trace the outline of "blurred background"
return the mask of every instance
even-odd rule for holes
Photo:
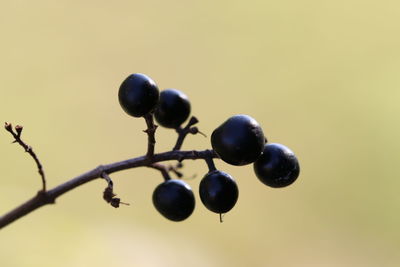
[[[145,73],[154,79],[161,89],[176,88],[185,92],[191,100],[193,114],[200,118],[199,129],[208,135],[229,116],[241,113],[252,115],[261,124],[269,140],[287,145],[297,154],[301,165],[301,175],[294,185],[283,189],[268,188],[256,179],[251,166],[234,167],[217,160],[217,167],[236,178],[240,192],[238,203],[220,224],[218,216],[203,207],[197,193],[199,181],[207,170],[203,161],[187,161],[183,171],[196,195],[197,206],[192,216],[182,223],[170,222],[157,213],[151,202],[152,191],[163,179],[158,171],[142,168],[112,174],[117,195],[132,205],[114,209],[105,203],[101,196],[106,184],[103,180],[96,180],[60,197],[56,205],[43,207],[0,231],[0,266],[98,266],[283,266],[400,266],[400,205],[398,160],[400,149],[399,133],[400,88],[400,5],[398,1],[320,1],[314,0],[250,1],[47,1],[1,0],[0,5],[0,100],[0,120],[25,125],[23,137],[35,150],[44,164],[50,188],[99,165],[142,155],[146,152],[145,122],[123,113],[116,96],[120,84],[130,73]],[[33,196],[40,189],[40,180],[33,161],[16,145],[10,145],[11,136],[4,129],[0,133],[1,176],[0,181],[0,212],[4,213]],[[174,131],[159,128],[156,152],[170,150],[176,139]],[[182,149],[205,149],[210,147],[209,139],[198,135],[188,137]]]

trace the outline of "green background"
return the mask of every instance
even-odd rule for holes
[[[284,266],[400,266],[399,168],[400,54],[400,5],[398,1],[319,0],[247,1],[35,1],[1,0],[0,5],[0,120],[25,125],[23,137],[37,152],[45,167],[50,188],[99,165],[142,155],[146,149],[145,124],[143,120],[129,117],[120,108],[117,98],[118,87],[126,76],[135,72],[147,73],[162,88],[178,88],[191,98],[193,114],[200,118],[199,129],[208,135],[230,115],[249,114],[258,120],[270,141],[285,144],[297,154],[301,164],[301,175],[296,183],[285,189],[267,188],[256,179],[251,166],[233,167],[218,161],[217,167],[231,174],[238,182],[240,193],[238,203],[220,225],[217,215],[209,212],[203,207],[197,193],[198,183],[207,170],[204,161],[186,161],[184,173],[192,187],[196,194],[197,206],[193,215],[181,224],[167,221],[152,207],[151,196],[154,189],[163,179],[157,171],[143,168],[113,174],[116,193],[131,206],[113,210],[101,197],[106,182],[97,180],[60,197],[56,205],[43,207],[0,231],[0,266],[108,266]],[[4,213],[34,195],[41,185],[34,163],[17,145],[10,145],[11,137],[6,131],[0,131],[0,212]],[[170,150],[177,136],[172,130],[158,129],[156,151]],[[210,147],[209,138],[189,136],[183,149],[205,149]]]

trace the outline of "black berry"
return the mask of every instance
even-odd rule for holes
[[[124,80],[119,89],[119,101],[121,106],[125,112],[132,116],[137,117],[141,117],[153,110],[158,102],[159,98],[159,90],[156,84],[152,79],[145,75],[136,73],[129,76]]]
[[[274,143],[265,145],[262,155],[259,158],[254,164],[254,170],[256,174],[260,181],[267,185],[271,187],[278,188],[287,186],[291,184],[296,180],[299,175],[300,169],[298,161],[294,153],[290,149],[283,145]]]
[[[155,118],[158,123],[162,126],[168,128],[177,128],[187,119],[189,115],[191,110],[191,106],[188,98],[185,94],[178,90],[174,89],[168,89],[160,92],[160,100],[158,105],[155,111]]]
[[[156,209],[165,217],[170,220],[175,221],[180,221],[184,220],[189,217],[192,213],[194,209],[195,205],[195,200],[194,195],[190,187],[186,183],[181,180],[168,180],[158,185],[153,193],[153,203]]]
[[[265,142],[265,138],[262,129],[256,120],[249,116],[245,115],[237,115],[230,118],[213,131],[211,138],[212,147],[222,160],[233,165],[244,165],[252,163],[261,155]]]
[[[202,202],[209,210],[220,214],[225,213],[229,211],[233,208],[237,201],[238,197],[238,188],[236,183],[234,179],[228,174],[219,170],[215,170],[206,174],[200,183],[199,190],[200,197]]]

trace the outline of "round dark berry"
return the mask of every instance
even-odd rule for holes
[[[211,211],[219,214],[228,212],[233,208],[237,201],[238,197],[238,188],[236,183],[234,179],[228,174],[219,170],[215,170],[206,174],[200,183],[199,190],[200,197],[203,204]]]
[[[168,89],[160,92],[160,100],[158,105],[155,111],[155,118],[158,123],[162,126],[168,128],[178,128],[189,116],[191,110],[191,106],[188,98],[185,94],[178,90],[174,89]]]
[[[121,106],[126,113],[132,116],[137,117],[141,117],[147,114],[154,109],[159,99],[159,90],[156,84],[152,79],[147,76],[143,74],[136,73],[129,76],[124,80],[119,89],[119,101]]]
[[[260,181],[267,185],[271,187],[278,188],[287,186],[291,184],[296,180],[300,173],[300,169],[298,161],[294,153],[290,149],[285,146],[280,144],[273,143],[265,145],[262,155],[257,160],[254,164],[254,170],[256,175]]]
[[[181,180],[169,180],[164,182],[157,186],[153,194],[152,200],[155,207],[163,216],[170,220],[175,221],[180,221],[184,220],[189,217],[192,213],[194,209],[195,205],[195,200],[194,195],[189,185]]]
[[[213,131],[211,138],[212,147],[222,160],[233,165],[244,165],[252,163],[261,155],[265,142],[265,138],[262,129],[256,120],[249,116],[245,115],[234,115]]]

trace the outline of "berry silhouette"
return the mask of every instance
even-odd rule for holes
[[[134,117],[141,117],[147,114],[153,110],[158,102],[159,98],[159,90],[156,84],[152,79],[145,75],[136,73],[129,76],[124,80],[119,89],[119,101],[121,106],[126,113]]]
[[[213,148],[220,158],[227,163],[240,166],[252,163],[261,155],[265,142],[265,138],[262,129],[256,120],[247,115],[235,115],[226,121],[213,131],[211,138],[211,143]]]
[[[191,106],[188,98],[185,94],[178,90],[174,89],[168,89],[160,92],[160,100],[154,115],[157,122],[162,126],[168,128],[177,128],[187,119],[189,115],[191,110]]]
[[[158,185],[153,193],[153,203],[156,209],[165,217],[170,220],[175,221],[180,221],[184,220],[189,217],[192,213],[194,209],[195,205],[195,200],[194,195],[190,187],[186,183],[181,180],[168,180]]]
[[[254,170],[256,175],[260,181],[267,185],[271,187],[278,188],[287,186],[291,184],[296,180],[299,175],[300,169],[298,161],[294,153],[290,149],[285,146],[280,144],[273,143],[265,145],[262,155],[257,160],[254,164]]]
[[[234,179],[228,174],[219,170],[215,170],[206,174],[200,183],[199,190],[200,197],[202,202],[206,208],[213,212],[221,214],[229,211],[233,208],[237,201],[238,197],[238,188],[236,183]]]

